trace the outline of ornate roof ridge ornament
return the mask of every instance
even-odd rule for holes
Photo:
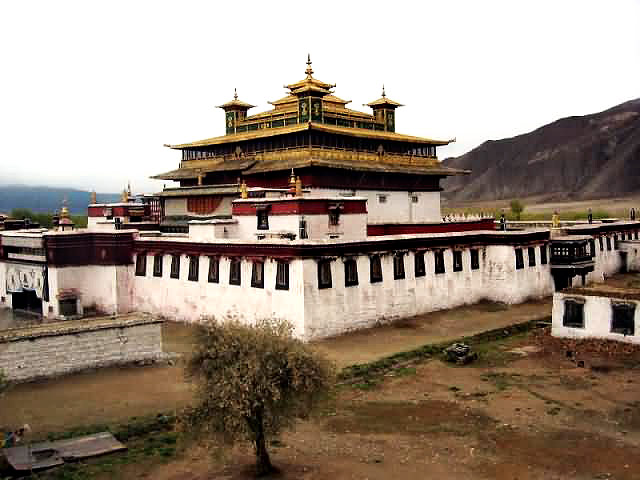
[[[310,55],[308,52],[308,58],[306,63],[307,65],[307,67],[305,71],[306,74],[308,79],[311,79],[312,77],[313,72],[314,74],[312,67],[311,68],[312,63],[310,59]]]

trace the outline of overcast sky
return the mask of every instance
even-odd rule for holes
[[[311,53],[315,78],[337,84],[336,95],[354,102],[349,107],[370,111],[361,105],[378,98],[385,83],[387,96],[406,105],[397,111],[397,132],[435,138],[457,138],[457,142],[439,150],[439,158],[460,155],[486,140],[503,138],[526,132],[563,116],[588,114],[640,96],[640,0],[562,1],[329,1],[314,2],[242,1],[45,1],[0,1],[0,183],[21,183],[76,187],[104,192],[119,191],[130,180],[134,191],[159,191],[164,183],[147,177],[176,168],[181,154],[162,146],[224,135],[223,111],[214,107],[231,99],[236,86],[240,99],[258,106],[250,114],[269,109],[268,101],[284,97],[283,85],[303,79],[307,52]]]

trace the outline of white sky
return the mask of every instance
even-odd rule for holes
[[[384,82],[388,97],[407,105],[398,111],[396,126],[398,132],[435,138],[458,138],[452,146],[439,149],[440,159],[461,154],[488,139],[496,139],[524,133],[563,116],[592,113],[640,96],[640,0],[563,1],[326,1],[317,2],[237,1],[50,1],[1,1],[0,7],[0,183],[46,184],[116,192],[130,180],[135,191],[160,191],[163,182],[148,180],[148,176],[177,168],[181,154],[162,146],[225,134],[223,111],[213,107],[231,99],[236,86],[241,99],[258,106],[251,114],[269,108],[267,102],[285,96],[284,84],[303,79],[307,52],[311,53],[316,78],[337,84],[336,95],[354,102],[349,106],[366,111],[361,105],[379,97]]]

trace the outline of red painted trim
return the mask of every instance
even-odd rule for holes
[[[373,225],[371,224],[367,226],[367,236],[373,236],[397,235],[406,234],[439,233],[472,231],[479,230],[495,230],[495,223],[493,219],[484,219],[479,221],[469,222],[446,222],[434,224],[391,224]]]
[[[308,199],[290,200],[282,200],[274,199],[274,202],[258,202],[254,203],[244,202],[234,202],[232,206],[232,215],[236,216],[249,215],[257,215],[257,206],[269,206],[268,215],[280,215],[303,214],[309,215],[318,214],[328,214],[330,205],[340,204],[344,207],[340,210],[340,214],[367,214],[366,200],[353,200],[349,199],[341,200]]]
[[[105,209],[111,209],[112,216],[125,217],[130,216],[130,211],[132,208],[137,210],[142,209],[143,211],[143,216],[150,216],[150,204],[133,204],[131,205],[127,205],[115,206],[111,207],[107,205],[105,206],[92,206],[88,207],[88,217],[104,217]]]
[[[108,265],[124,265],[132,263],[132,256],[134,236],[134,232],[120,233],[96,232],[65,235],[46,235],[44,239],[48,265],[54,266]]]

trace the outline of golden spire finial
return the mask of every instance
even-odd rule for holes
[[[234,100],[237,100],[238,99],[237,90],[234,86]]]
[[[308,78],[310,78],[314,72],[313,71],[311,65],[312,63],[310,59],[310,54],[308,54],[308,58],[306,64],[307,62],[307,67],[305,73],[306,73]]]
[[[60,218],[68,218],[69,216],[68,203],[67,196],[65,195],[62,203],[62,207],[60,213]]]
[[[385,89],[385,85],[383,83],[382,90],[382,97],[386,97]]]

